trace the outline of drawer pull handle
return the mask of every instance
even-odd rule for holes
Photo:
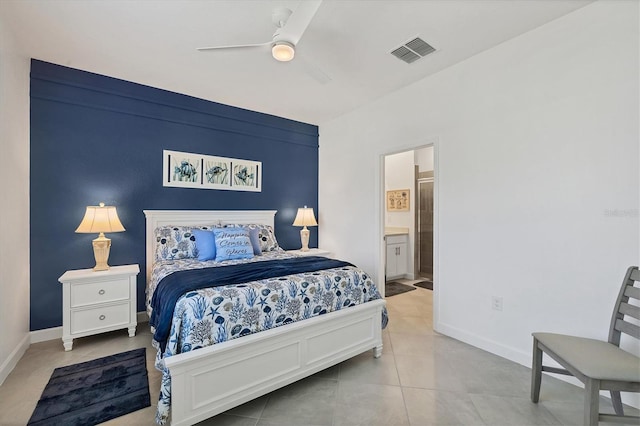
[[[105,320],[106,316],[105,318],[105,315],[100,315],[99,320]]]
[[[99,290],[99,295],[103,295],[105,294],[105,290],[103,289]]]

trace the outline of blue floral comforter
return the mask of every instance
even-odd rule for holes
[[[164,364],[164,358],[235,338],[381,298],[377,288],[365,272],[352,265],[314,272],[308,272],[259,280],[241,284],[204,288],[187,292],[179,298],[174,310],[169,337],[164,351],[160,350],[160,345],[154,341],[154,347],[158,349],[155,366],[163,375],[156,417],[156,423],[165,424],[169,417],[171,386],[169,373]],[[212,261],[203,262],[192,259],[159,262],[154,266],[147,296],[148,313],[151,313],[149,301],[162,278],[176,271],[249,262],[289,258],[296,256],[282,251],[266,252],[252,259],[246,259],[216,263]],[[384,311],[381,325],[386,326],[387,317]]]

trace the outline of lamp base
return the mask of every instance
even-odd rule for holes
[[[310,232],[305,225],[302,230],[300,232],[302,246],[301,251],[305,252],[310,250],[308,246],[310,233]]]
[[[111,241],[110,239],[105,237],[104,233],[100,233],[98,237],[92,241],[96,263],[93,269],[95,271],[101,271],[108,270],[109,266],[107,263],[110,251]]]

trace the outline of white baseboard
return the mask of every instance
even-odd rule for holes
[[[31,344],[47,341],[61,339],[63,331],[61,326],[40,330],[32,331],[26,334],[20,342],[7,358],[0,366],[0,385],[1,385],[17,364]],[[148,317],[147,312],[137,312],[137,322],[140,323],[148,322]]]
[[[439,322],[434,325],[434,330],[442,334],[471,345],[524,366],[530,368],[532,363],[532,353],[522,351],[476,335],[467,332],[458,328]],[[622,391],[622,402],[636,408],[640,408],[640,399],[637,394],[630,394]],[[579,387],[583,388],[585,386],[579,380],[572,376],[553,374],[551,376]],[[563,368],[552,359],[544,356],[544,364]],[[611,394],[607,391],[601,391],[601,396],[609,399]]]
[[[56,327],[40,330],[30,332],[30,343],[32,344],[52,340],[61,339],[63,332],[61,325],[60,327]],[[145,310],[141,312],[137,312],[137,323],[149,322],[149,318]]]
[[[60,339],[62,338],[62,326],[38,330],[30,332],[30,344],[38,343],[51,340]]]
[[[0,366],[0,386],[15,367],[26,351],[29,347],[29,334],[26,334],[20,342],[7,358]]]
[[[438,332],[491,353],[507,359],[527,367],[531,367],[531,353],[525,352],[479,336],[449,325],[439,322],[436,327],[434,323],[434,329]]]

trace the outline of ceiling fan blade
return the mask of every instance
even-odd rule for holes
[[[297,44],[313,18],[323,0],[302,0],[296,9],[287,20],[286,24],[284,26],[277,34],[275,41],[283,40],[295,45]]]
[[[270,40],[269,42],[254,44],[232,45],[223,46],[203,47],[197,48],[198,52],[199,51],[218,50],[225,49],[248,48],[255,47],[260,47],[270,45],[273,43]]]

